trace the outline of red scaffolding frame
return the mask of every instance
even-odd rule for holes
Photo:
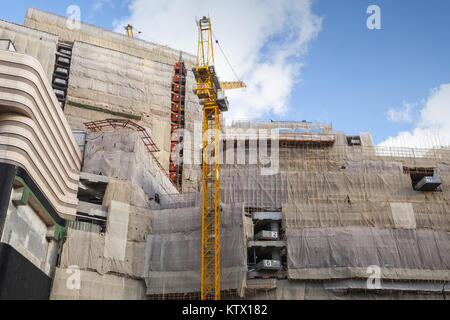
[[[84,123],[87,129],[91,130],[93,132],[97,132],[101,131],[106,127],[111,127],[115,129],[118,128],[130,128],[138,132],[139,132],[141,138],[144,144],[147,149],[147,151],[151,153],[160,151],[159,149],[147,132],[145,128],[137,124],[130,120],[122,119],[104,119],[106,120],[93,121]]]

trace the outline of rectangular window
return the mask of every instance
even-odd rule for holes
[[[347,142],[349,146],[361,146],[361,140],[359,136],[348,136],[347,138]]]
[[[440,186],[441,182],[439,177],[434,176],[434,168],[430,167],[416,167],[414,168],[404,167],[404,173],[410,175],[412,186],[414,190],[421,191],[439,191],[438,187]]]

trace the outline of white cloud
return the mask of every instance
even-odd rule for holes
[[[130,3],[130,16],[122,19],[115,24],[117,32],[123,32],[123,25],[130,23],[138,30],[143,32],[141,38],[196,54],[197,50],[197,30],[194,19],[207,15],[211,15],[213,31],[238,75],[248,85],[246,89],[232,90],[227,92],[231,110],[226,115],[226,119],[256,118],[272,113],[282,116],[288,109],[288,103],[292,89],[301,79],[302,56],[307,52],[308,46],[321,30],[322,19],[312,12],[311,0],[284,0],[280,1],[264,0],[195,1],[177,0],[135,0]],[[236,80],[217,45],[215,51],[217,73],[222,80]]]
[[[439,87],[431,90],[431,92],[424,104],[424,106],[420,112],[420,118],[416,125],[416,128],[411,131],[401,132],[395,137],[390,137],[381,143],[382,146],[394,146],[417,147],[428,148],[436,146],[450,146],[450,83],[446,84],[443,84]]]
[[[403,109],[399,110],[394,109],[392,108],[388,110],[387,115],[388,120],[394,122],[406,122],[408,123],[413,122],[412,112],[413,108],[418,104],[414,104],[408,103],[404,101],[403,104]]]
[[[102,9],[105,4],[109,5],[112,8],[116,7],[115,6],[112,0],[95,0],[92,5],[92,7],[94,11],[98,11]]]

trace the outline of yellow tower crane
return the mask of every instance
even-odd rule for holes
[[[134,38],[133,27],[132,25],[128,24],[128,25],[124,27],[127,33],[127,36],[133,38]]]
[[[222,90],[245,87],[244,82],[226,82],[222,88],[215,71],[214,64],[213,38],[210,18],[204,17],[198,21],[199,30],[197,64],[193,70],[197,83],[195,92],[203,105],[203,142],[202,181],[202,263],[201,300],[220,300],[220,190],[219,143],[220,123],[219,114],[228,110],[228,102]]]
[[[130,24],[126,25],[128,26],[124,26],[125,31],[126,29],[127,35],[128,37],[133,38],[134,38],[134,32],[135,28]],[[138,31],[138,34],[142,34],[142,32],[140,31]]]

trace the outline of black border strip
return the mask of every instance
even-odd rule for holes
[[[52,282],[52,278],[50,277],[37,267],[10,245],[6,243],[0,243],[0,300],[47,300],[49,299]]]
[[[0,239],[1,239],[9,205],[12,190],[13,186],[14,177],[16,176],[17,172],[17,167],[13,165],[2,163],[0,163]]]
[[[17,176],[23,179],[25,183],[26,183],[37,198],[46,209],[57,224],[63,227],[66,226],[66,219],[59,216],[55,209],[44,195],[40,189],[25,169],[15,165],[4,163],[0,163],[0,171],[15,172]],[[0,207],[0,211],[4,209]],[[10,196],[9,194],[8,200]],[[12,183],[11,188],[12,190]]]

